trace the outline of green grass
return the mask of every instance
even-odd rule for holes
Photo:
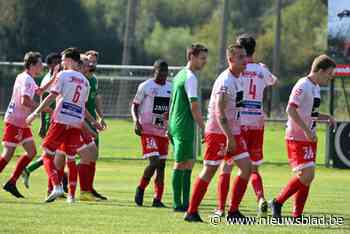
[[[145,166],[147,162],[140,160],[128,160],[116,159],[122,157],[139,158],[140,152],[139,141],[137,137],[132,136],[132,126],[128,121],[109,121],[109,130],[101,134],[101,152],[102,160],[98,162],[96,179],[95,183],[98,190],[110,199],[104,202],[67,204],[64,200],[59,200],[51,204],[43,204],[46,193],[47,178],[41,168],[31,175],[31,186],[29,190],[25,189],[20,180],[17,187],[27,199],[18,200],[0,190],[0,233],[144,233],[155,233],[159,232],[178,233],[232,233],[238,231],[242,233],[326,233],[350,233],[350,207],[348,199],[350,192],[348,171],[325,168],[320,164],[317,169],[317,175],[310,191],[310,196],[305,208],[306,215],[318,216],[327,215],[333,215],[345,218],[345,225],[339,226],[277,226],[263,225],[245,226],[221,224],[215,227],[207,223],[203,224],[188,224],[183,221],[183,214],[173,212],[170,208],[160,209],[152,208],[151,204],[153,187],[151,183],[146,192],[144,207],[136,207],[133,202],[134,191]],[[261,171],[263,175],[266,195],[269,199],[276,195],[292,174],[286,162],[283,137],[283,129],[280,124],[272,124],[266,127],[265,146],[265,155],[267,163],[262,166]],[[202,218],[207,222],[209,215],[215,207],[216,178],[215,177],[200,208]],[[241,207],[242,212],[247,215],[255,216],[256,200],[250,185]],[[166,205],[171,206],[172,195],[170,186],[172,161],[169,161],[166,170],[166,183],[164,201]],[[15,164],[15,159],[11,162],[0,175],[0,182],[4,183],[9,176]],[[285,216],[290,214],[292,202],[288,201],[283,208]],[[194,179],[201,169],[201,163],[196,163],[192,178]],[[320,149],[319,154],[319,163],[323,163],[322,152]],[[38,129],[36,124],[34,130]],[[319,145],[322,149],[321,141]]]

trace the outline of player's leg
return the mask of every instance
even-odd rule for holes
[[[93,160],[94,156],[86,145],[80,147],[77,151],[80,157],[80,161],[78,169],[79,180],[80,186],[80,201],[96,201],[101,200],[93,195],[92,192],[93,187],[92,186],[92,180],[93,172],[91,168],[91,161]]]
[[[247,144],[247,148],[249,153],[252,164],[251,183],[257,199],[258,205],[258,209],[257,209],[259,217],[267,217],[268,204],[264,196],[263,182],[261,174],[259,170],[260,165],[263,163],[263,143],[264,129],[243,129],[242,133]]]
[[[19,142],[18,135],[19,135],[18,131],[19,129],[11,124],[5,123],[3,136],[2,142],[3,146],[3,149],[0,160],[0,173],[1,173],[11,159]]]
[[[172,182],[173,192],[173,205],[174,211],[179,211],[183,212],[187,211],[189,203],[191,182],[191,177],[192,169],[194,165],[195,156],[194,151],[194,145],[192,140],[185,140],[174,138],[172,138],[172,142],[174,147],[174,154],[175,162],[173,172]]]
[[[16,183],[23,170],[30,162],[34,157],[36,154],[36,149],[35,144],[32,137],[32,134],[29,128],[25,128],[22,132],[22,136],[24,140],[22,142],[23,147],[26,153],[19,158],[16,165],[14,170],[10,178],[4,186],[4,189],[9,192],[13,195],[18,198],[22,198],[24,196],[19,193],[19,192],[16,186]]]
[[[263,183],[261,175],[259,171],[259,167],[258,165],[254,165],[254,161],[252,161],[252,168],[251,179],[251,183],[257,199],[258,205],[258,216],[261,217],[266,217],[267,215],[268,208],[268,204],[265,198],[264,193],[263,187]]]
[[[16,149],[16,144],[14,144],[11,146],[8,144],[4,144],[3,147],[3,149],[0,160],[0,173],[1,173],[11,159],[14,154],[14,153]]]
[[[92,188],[92,194],[97,198],[103,200],[107,200],[108,198],[100,193],[96,191],[95,187],[93,186],[96,172],[96,163],[98,159],[98,146],[95,144],[98,143],[98,138],[94,141],[88,144],[88,147],[91,153],[92,157],[92,159],[90,163],[91,171],[91,179],[90,177]]]
[[[149,163],[144,170],[143,174],[137,187],[135,195],[135,202],[138,206],[142,206],[143,204],[143,202],[144,192],[149,183],[150,180],[158,167],[160,167],[160,162],[159,155],[155,156],[152,156],[148,158]]]
[[[34,161],[31,162],[22,172],[22,174],[23,182],[26,188],[29,188],[29,180],[30,174],[43,165],[43,162],[42,157],[40,157]]]
[[[5,143],[3,147],[3,151],[0,160],[0,173],[1,173],[11,159],[16,149],[16,144],[9,144],[8,142],[6,143]],[[3,188],[4,190],[9,192],[13,190],[13,186],[6,184],[4,184]],[[18,194],[16,193],[17,196],[15,197],[23,197],[18,193]],[[9,185],[12,188],[8,188]]]
[[[243,219],[243,222],[245,217],[245,216],[241,214],[239,210],[239,206],[244,195],[246,191],[247,185],[249,181],[251,173],[251,163],[248,152],[245,156],[244,153],[240,155],[237,155],[234,159],[235,164],[236,164],[239,169],[238,175],[236,177],[233,183],[231,195],[231,200],[230,207],[229,209],[227,218],[232,220],[239,219]]]
[[[159,156],[160,156],[156,138],[155,136],[145,134],[141,134],[141,142],[142,146],[143,156],[144,159],[148,159],[149,163],[145,168],[142,175],[138,185],[136,189],[134,200],[135,202],[138,206],[142,206],[143,204],[144,192],[149,183],[151,178],[159,166],[160,162]]]
[[[165,172],[166,160],[168,156],[169,140],[168,138],[164,137],[156,137],[158,151],[160,156],[159,157],[160,161],[158,166],[156,169],[156,176],[154,182],[154,190],[155,192],[153,201],[152,206],[155,207],[164,207],[166,206],[162,203],[162,199],[164,190],[164,182]]]
[[[219,164],[217,165],[204,165],[204,166],[201,172],[194,182],[193,190],[188,210],[184,218],[185,221],[194,222],[203,222],[199,215],[198,210],[198,208],[206,193],[210,182],[212,178],[215,174],[217,170]]]
[[[164,190],[164,178],[166,162],[166,158],[163,158],[159,160],[159,164],[157,168],[156,169],[156,176],[154,182],[154,190],[155,192],[153,201],[152,206],[162,208],[166,206],[162,203],[162,199]]]
[[[73,156],[67,155],[67,159],[66,163],[68,170],[68,191],[67,202],[70,203],[74,203],[75,201],[75,194],[77,183],[78,175],[78,171],[77,166],[75,162],[75,156]]]
[[[44,164],[44,167],[50,181],[51,181],[53,189],[47,198],[45,202],[50,202],[54,201],[57,197],[62,196],[64,193],[59,176],[59,171],[55,165],[55,154],[57,149],[59,149],[62,144],[67,136],[66,129],[66,125],[56,123],[52,123],[50,126],[46,136],[43,141],[42,146],[44,151],[42,156]]]
[[[299,179],[301,183],[299,189],[295,195],[293,210],[292,216],[297,218],[298,217],[302,216],[304,209],[304,207],[308,197],[310,187],[313,180],[314,179],[315,169],[314,167],[309,167],[301,170],[298,175]]]
[[[297,214],[303,211],[303,207],[306,201],[308,194],[309,186],[313,179],[314,175],[314,171],[316,151],[316,143],[302,142],[287,140],[287,144],[288,158],[294,172],[298,172],[298,174],[290,179],[286,186],[282,189],[277,197],[270,202],[271,212],[272,210],[272,216],[276,218],[280,218],[282,214],[282,207],[285,201],[295,194],[301,190],[301,193],[299,194],[298,201],[294,201],[298,204],[297,212],[292,212]],[[309,149],[307,151],[308,153],[305,159],[305,149]],[[302,200],[305,199],[305,201]]]
[[[225,216],[225,209],[227,198],[229,192],[230,182],[231,173],[233,166],[233,164],[229,164],[225,161],[221,164],[220,169],[220,173],[218,178],[217,193],[217,207],[213,214],[215,214],[221,217]]]
[[[217,134],[208,134],[205,138],[206,147],[204,157],[203,168],[201,172],[195,181],[189,207],[185,216],[185,221],[194,222],[202,222],[198,212],[198,208],[200,204],[203,199],[208,187],[210,182],[215,174],[218,168],[223,160],[223,155],[222,153],[225,148],[226,141],[224,137],[220,136],[217,136]]]

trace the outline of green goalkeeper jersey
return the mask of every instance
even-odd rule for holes
[[[194,140],[195,122],[192,115],[191,108],[191,102],[198,101],[198,81],[196,75],[187,67],[185,67],[176,75],[173,81],[172,91],[170,112],[169,117],[169,124],[168,122],[170,136],[180,139],[185,140]]]
[[[96,97],[98,93],[98,84],[96,76],[93,73],[88,79],[90,87],[90,90],[87,103],[86,104],[86,108],[92,116],[96,119],[97,115],[96,114]]]

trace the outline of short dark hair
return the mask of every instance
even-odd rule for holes
[[[195,56],[196,57],[201,53],[199,52],[203,52],[208,53],[208,50],[204,45],[200,44],[193,44],[189,47],[188,47],[186,52],[187,60],[189,60],[191,55]]]
[[[232,55],[234,54],[236,49],[244,49],[241,45],[237,44],[232,44],[228,46],[226,50],[226,52],[227,56]]]
[[[46,64],[49,65],[54,64],[52,63],[56,60],[61,60],[61,57],[59,53],[57,53],[53,52],[53,53],[48,54],[45,59]]]
[[[99,55],[99,52],[98,52],[94,50],[88,50],[90,51],[86,51],[85,53],[88,57],[88,55],[92,55],[96,57],[97,59]]]
[[[161,70],[165,69],[168,69],[168,64],[165,60],[161,59],[159,59],[155,61],[153,65],[154,70],[155,69],[159,69]]]
[[[61,53],[61,55],[65,55],[66,58],[70,58],[75,61],[79,63],[80,61],[80,55],[81,53],[79,49],[75,47],[71,47],[66,49]]]
[[[43,58],[42,57],[40,53],[39,52],[35,52],[31,51],[29,52],[27,52],[24,57],[24,67],[27,69],[29,69],[31,65],[36,65],[38,63],[39,59]]]
[[[335,61],[328,56],[324,54],[321,55],[315,58],[312,64],[311,71],[313,72],[317,72],[321,69],[326,70],[332,67],[333,68],[337,67]]]
[[[254,54],[256,45],[256,41],[255,40],[251,35],[247,34],[242,34],[238,36],[236,40],[236,43],[240,45],[246,50],[247,56],[252,56]]]

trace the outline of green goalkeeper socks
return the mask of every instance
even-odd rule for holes
[[[43,165],[43,161],[41,157],[31,163],[28,167],[26,167],[27,172],[31,173]]]
[[[183,170],[175,169],[173,171],[172,178],[173,196],[173,206],[174,208],[178,208],[182,207],[181,196],[182,195],[183,181],[184,172]]]
[[[191,169],[187,169],[183,171],[183,206],[184,208],[188,208],[189,204],[190,195],[191,181],[191,175],[192,171]]]

